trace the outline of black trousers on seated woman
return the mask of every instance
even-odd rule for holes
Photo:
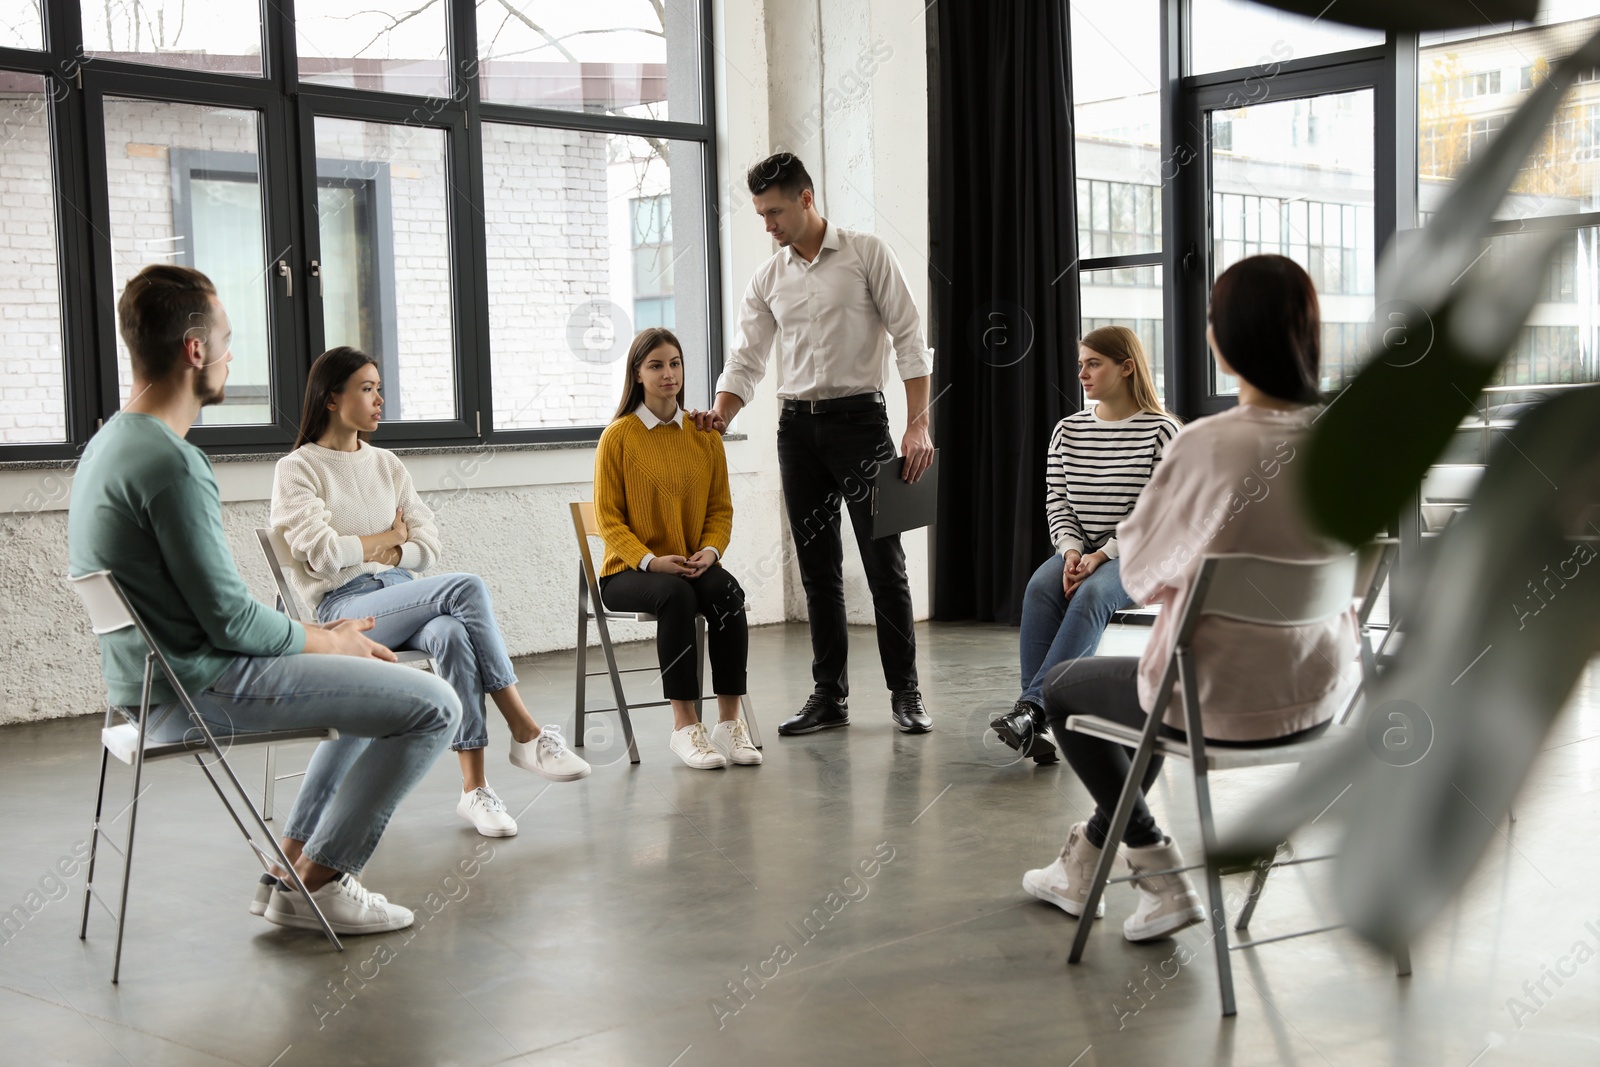
[[[713,693],[720,695],[742,695],[746,694],[748,642],[744,594],[737,580],[719,564],[714,564],[697,578],[630,570],[602,578],[600,582],[604,606],[613,611],[646,612],[657,616],[656,642],[665,698],[677,700],[694,700],[700,697],[694,620],[696,613],[706,618]]]
[[[1097,804],[1084,835],[1095,848],[1103,848],[1121,792],[1131,770],[1133,750],[1108,740],[1066,730],[1065,720],[1072,715],[1092,715],[1143,730],[1149,716],[1140,703],[1137,690],[1138,657],[1094,657],[1071,660],[1059,665],[1047,678],[1044,689],[1046,715],[1060,752]],[[1122,841],[1131,848],[1161,844],[1165,836],[1143,800],[1165,762],[1160,754],[1153,754]],[[1307,739],[1327,730],[1327,722],[1296,733],[1257,742],[1207,742],[1232,747],[1274,746]],[[1179,740],[1186,740],[1186,733],[1163,724],[1162,735]]]

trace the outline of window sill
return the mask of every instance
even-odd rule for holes
[[[391,452],[403,458],[428,456],[491,455],[548,451],[591,450],[597,446],[596,440],[442,446],[405,446],[390,448]],[[64,459],[0,461],[0,473],[48,470],[71,470],[76,468],[78,459]],[[214,454],[209,457],[213,464],[264,462],[275,463],[288,452]],[[724,441],[748,441],[748,435],[741,433],[724,434]]]

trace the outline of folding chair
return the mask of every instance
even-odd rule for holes
[[[79,939],[86,939],[91,900],[98,901],[118,923],[112,982],[118,983],[135,834],[145,762],[192,755],[265,870],[273,864],[288,872],[293,889],[304,894],[328,939],[341,952],[342,945],[240,783],[217,740],[110,572],[103,570],[68,579],[83,601],[96,636],[134,628],[147,648],[139,712],[136,722],[121,708],[108,706],[102,733],[102,753]],[[153,677],[159,667],[192,724],[180,741],[159,742],[148,739]],[[133,768],[132,798],[126,808],[128,823],[125,841],[120,849],[102,826],[108,762],[112,755]],[[125,859],[119,905],[114,911],[94,888],[98,844],[102,838]],[[338,738],[333,729],[300,729],[227,735],[228,747]],[[212,772],[213,765],[221,768],[227,781],[250,814],[252,826],[247,826]],[[271,848],[270,854],[254,835],[257,830]],[[121,812],[104,822],[114,822]]]
[[[1342,741],[1347,727],[1336,725],[1314,739],[1275,746],[1245,748],[1205,744],[1192,642],[1200,618],[1211,615],[1267,626],[1298,626],[1324,621],[1351,609],[1355,596],[1362,600],[1358,617],[1365,628],[1371,605],[1388,572],[1395,548],[1394,543],[1378,543],[1336,560],[1321,562],[1288,561],[1249,555],[1205,556],[1190,594],[1162,680],[1158,701],[1139,730],[1095,716],[1070,716],[1065,728],[1135,749],[1131,770],[1116,809],[1082,914],[1094,916],[1107,883],[1130,881],[1135,876],[1109,877],[1138,794],[1138,787],[1154,754],[1188,761],[1192,767],[1204,855],[1199,863],[1154,874],[1205,869],[1208,902],[1224,1017],[1236,1014],[1229,952],[1339,928],[1339,924],[1238,943],[1230,943],[1220,872],[1204,860],[1215,850],[1216,841],[1208,779],[1210,771],[1303,763]],[[1271,868],[1332,858],[1321,856],[1256,864],[1251,887],[1235,928],[1246,930]],[[1182,686],[1187,737],[1183,742],[1161,736],[1160,729],[1175,682]],[[1079,963],[1094,923],[1079,922],[1068,962]],[[1409,952],[1403,948],[1395,954],[1398,976],[1411,974]],[[1363,633],[1363,649],[1371,649]]]
[[[608,621],[656,623],[656,615],[640,612],[617,612],[605,607],[601,598],[598,575],[588,538],[600,536],[592,501],[574,501],[569,504],[579,549],[579,564],[576,658],[575,747],[584,746],[585,718],[587,714],[618,712],[631,762],[637,764],[640,760],[631,723],[630,710],[671,705],[669,700],[663,699],[631,704],[627,701],[621,675],[633,673],[660,673],[656,667],[619,669],[609,631]],[[612,706],[589,708],[586,699],[587,679],[609,675],[616,704]],[[590,621],[595,623],[602,652],[606,661],[606,671],[587,672],[587,641]],[[704,618],[695,617],[698,693],[704,690],[706,640]],[[754,745],[759,749],[763,745],[749,695],[741,697],[742,713]],[[697,717],[702,721],[705,696],[701,695],[695,700]]]
[[[316,622],[315,613],[302,602],[287,579],[287,568],[298,566],[281,533],[272,528],[256,528],[256,534],[277,590],[277,607],[292,619],[303,624]],[[265,772],[263,790],[262,817],[271,822],[274,812],[275,790],[277,782],[304,776],[304,771],[280,775],[276,773],[276,746],[269,744],[265,751]],[[425,651],[405,650],[396,652],[397,662],[419,669],[437,672],[432,659]]]

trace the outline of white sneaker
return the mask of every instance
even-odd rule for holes
[[[698,722],[672,732],[669,748],[691,768],[702,769],[715,769],[727,766],[727,758],[710,744],[704,725]]]
[[[541,733],[531,741],[524,743],[511,741],[510,762],[520,768],[532,771],[552,781],[562,782],[580,779],[589,775],[593,769],[588,763],[568,748],[558,726],[548,725],[541,728]]]
[[[260,878],[256,887],[254,897],[249,909],[252,915],[260,916],[264,914],[273,892],[279,884],[278,879],[271,874],[265,873]]]
[[[1182,854],[1169,837],[1160,845],[1124,849],[1124,855],[1136,879],[1130,883],[1138,890],[1138,902],[1135,912],[1124,922],[1124,937],[1135,942],[1160,938],[1205,920],[1206,914],[1195,889],[1185,872],[1146,875],[1142,872],[1170,871],[1184,865]]]
[[[1024,889],[1037,898],[1057,906],[1073,917],[1082,917],[1096,868],[1103,852],[1088,842],[1084,833],[1085,824],[1080,822],[1071,827],[1068,839],[1057,859],[1046,867],[1027,871],[1022,880]],[[1095,918],[1103,917],[1105,911],[1104,892],[1096,907]]]
[[[413,924],[414,914],[405,907],[390,903],[382,895],[370,893],[351,875],[342,875],[310,894],[334,931],[342,936],[387,932],[405,928]],[[282,926],[320,931],[321,927],[306,900],[298,891],[285,888],[273,892],[264,912],[266,920]]]
[[[513,818],[508,814],[505,804],[488,785],[462,794],[455,813],[473,824],[479,834],[488,837],[511,837],[517,834],[518,828]]]
[[[763,755],[753,744],[749,736],[746,724],[741,718],[732,721],[718,722],[710,733],[710,743],[724,758],[727,763],[741,765],[760,765],[763,761]]]

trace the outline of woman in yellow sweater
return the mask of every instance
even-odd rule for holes
[[[740,716],[741,697],[746,693],[747,636],[743,589],[719,563],[731,536],[732,510],[726,461],[720,433],[696,429],[679,404],[683,375],[682,350],[677,338],[665,328],[640,331],[630,346],[625,390],[613,421],[602,434],[597,451],[594,498],[597,519],[606,548],[600,583],[604,604],[611,610],[649,612],[657,617],[657,647],[664,692],[675,713],[670,749],[692,768],[706,769],[762,763]],[[693,627],[696,613],[706,618],[713,687],[717,697],[719,720],[709,736],[696,717],[698,658]]]

